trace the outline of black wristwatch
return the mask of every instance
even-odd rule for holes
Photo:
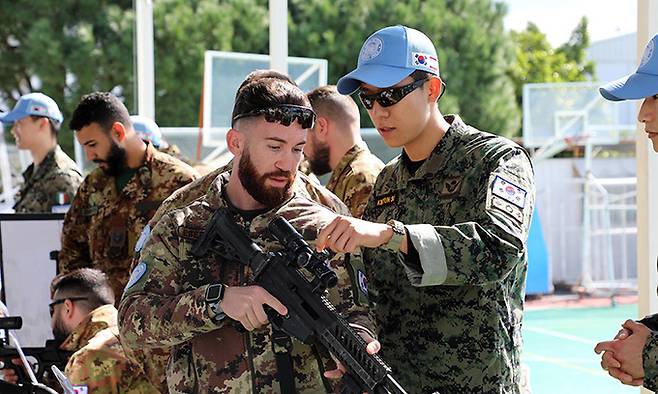
[[[216,324],[226,316],[221,307],[220,304],[223,299],[225,291],[226,286],[223,284],[212,284],[207,287],[205,295],[205,301],[208,307],[208,311],[211,318]]]

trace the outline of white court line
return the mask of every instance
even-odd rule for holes
[[[525,330],[546,335],[552,336],[584,344],[592,346],[593,349],[596,344],[597,343],[589,339],[584,338],[551,330],[535,327],[525,325],[524,330]]]

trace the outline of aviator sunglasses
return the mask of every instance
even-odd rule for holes
[[[311,108],[303,106],[288,104],[282,104],[274,107],[259,109],[236,115],[233,119],[233,121],[243,118],[264,115],[266,121],[273,123],[280,123],[284,126],[288,126],[297,120],[304,129],[308,129],[313,128],[316,117],[315,113]]]

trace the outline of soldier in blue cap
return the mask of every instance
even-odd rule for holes
[[[340,216],[319,232],[317,244],[338,251],[350,251],[363,246],[369,295],[373,301],[382,357],[389,361],[401,383],[409,393],[518,393],[522,391],[520,367],[521,331],[527,263],[526,243],[533,210],[535,189],[531,164],[527,152],[510,140],[469,127],[456,115],[442,116],[437,104],[445,86],[439,74],[439,58],[431,40],[422,32],[403,26],[392,26],[377,31],[366,40],[360,52],[357,68],[339,80],[337,88],[343,95],[356,92],[387,146],[402,148],[402,153],[386,165],[377,178],[362,219]]]
[[[148,117],[141,115],[131,115],[130,117],[135,131],[140,138],[145,141],[149,141],[158,151],[165,153],[182,161],[190,166],[194,166],[194,162],[184,156],[178,146],[170,144],[165,140],[159,127],[156,122]]]
[[[11,131],[15,139],[18,149],[25,149],[30,151],[33,162],[22,174],[24,181],[15,197],[14,209],[16,213],[48,213],[60,206],[67,206],[72,200],[82,180],[82,175],[76,164],[60,147],[57,142],[57,135],[63,120],[63,116],[54,100],[42,93],[32,93],[21,96],[13,110],[0,116],[0,122],[7,124],[12,124]]]
[[[623,383],[635,386],[641,385],[653,391],[658,390],[658,314],[653,314],[639,321],[627,320],[613,340],[598,343],[595,348],[596,353],[602,353],[601,367],[611,375]],[[654,151],[658,153],[658,34],[647,44],[639,66],[636,72],[609,83],[600,88],[601,95],[608,100],[617,101],[643,99],[638,116],[638,121],[644,124],[645,131],[652,144]]]

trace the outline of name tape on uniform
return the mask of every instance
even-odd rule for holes
[[[394,193],[390,193],[388,194],[382,195],[377,197],[376,200],[376,206],[382,206],[390,204],[395,203],[396,199],[396,194]]]

